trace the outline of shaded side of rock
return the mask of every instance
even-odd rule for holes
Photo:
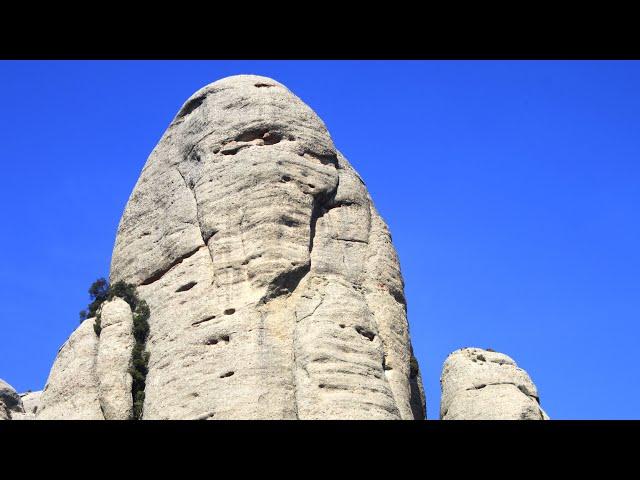
[[[24,414],[24,408],[20,396],[13,387],[0,378],[0,420],[11,420],[16,415]]]

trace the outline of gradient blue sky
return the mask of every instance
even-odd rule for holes
[[[539,388],[543,407],[555,419],[611,419],[640,418],[639,336],[640,272],[640,62],[578,61],[58,61],[31,62],[0,61],[0,159],[6,181],[0,193],[3,233],[0,237],[0,376],[21,391],[42,388],[59,347],[78,324],[78,311],[88,304],[87,286],[98,276],[107,276],[118,221],[145,160],[186,98],[203,85],[232,74],[252,73],[274,77],[307,102],[325,122],[335,142],[364,179],[379,211],[390,226],[405,280],[412,341],[421,367],[428,398],[428,418],[438,418],[440,368],[448,353],[463,346],[489,347],[510,355],[528,371]]]

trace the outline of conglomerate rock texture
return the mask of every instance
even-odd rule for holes
[[[444,420],[545,420],[549,418],[540,406],[539,397],[536,387],[526,372],[517,366],[513,359],[501,353],[477,348],[465,348],[453,352],[445,361],[441,378],[442,395],[441,399],[440,418]]]
[[[131,282],[151,309],[146,349],[150,355],[142,419],[424,419],[425,403],[419,369],[411,348],[399,262],[387,227],[377,212],[362,180],[336,148],[319,116],[281,84],[266,77],[243,75],[223,79],[198,90],[182,107],[147,160],[119,224],[111,265],[110,282]],[[133,343],[124,332],[130,319],[122,309],[120,322],[106,326],[106,306],[102,314],[103,330],[99,339],[92,330],[93,318],[85,321],[60,351],[42,398],[38,418],[120,418],[129,414],[131,395],[125,367]]]

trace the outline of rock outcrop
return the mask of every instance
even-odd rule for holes
[[[93,419],[126,420],[130,418],[132,413],[132,379],[129,371],[132,350],[134,342],[132,330],[132,313],[128,304],[118,297],[104,303],[100,309],[101,329],[99,337],[94,328],[95,318],[86,319],[60,349],[40,399],[40,406],[35,416],[39,419]]]
[[[265,77],[242,75],[222,79],[199,90],[182,106],[148,159],[130,197],[119,226],[111,264],[110,281],[132,283],[151,310],[146,348],[150,356],[142,419],[424,419],[425,403],[418,364],[412,353],[400,265],[387,226],[376,211],[363,181],[337,149],[318,115],[280,83]],[[93,330],[94,318],[85,321],[61,349],[43,393],[38,418],[123,418],[131,409],[130,379],[126,371],[133,342],[127,333],[131,315],[121,304],[110,323],[104,306],[100,339]]]
[[[441,378],[442,395],[441,399],[440,418],[444,420],[543,420],[549,418],[540,406],[539,396],[536,387],[526,372],[517,366],[513,359],[501,353],[477,348],[465,348],[453,352],[445,361]]]
[[[128,304],[123,300],[117,297],[106,303],[101,307],[101,331],[98,344],[96,363],[96,376],[98,380],[98,396],[101,409],[105,419],[123,420],[131,418],[133,405],[132,394],[132,379],[129,369],[131,361],[131,352],[135,342],[132,331],[133,326],[132,313]]]
[[[35,419],[35,414],[39,406],[40,391],[19,394],[11,385],[0,379],[0,420],[31,420]]]
[[[12,416],[12,420],[35,420],[37,411],[39,407],[40,403],[40,397],[42,393],[41,391],[34,391],[20,394],[21,399],[23,406],[24,413],[17,413]]]
[[[20,396],[13,387],[0,378],[0,420],[11,420],[16,415],[24,414],[24,408]]]
[[[96,373],[96,363],[99,339],[94,330],[95,318],[89,318],[81,323],[59,350],[41,397],[40,406],[36,414],[36,419],[66,419],[89,420],[104,419],[99,400],[99,385]]]

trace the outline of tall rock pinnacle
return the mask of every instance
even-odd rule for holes
[[[419,370],[411,348],[399,262],[387,227],[377,212],[362,180],[336,148],[319,116],[285,87],[270,78],[241,74],[214,82],[192,95],[182,107],[147,160],[119,224],[111,265],[110,282],[130,282],[150,307],[150,331],[145,348],[150,353],[142,419],[420,419],[425,417],[424,395]],[[115,327],[130,321],[130,311],[124,310],[97,338],[84,323],[63,348],[43,394],[39,411],[51,418],[81,417],[77,405],[87,406],[86,418],[123,418],[131,407],[129,386],[122,360],[134,343]],[[70,388],[69,366],[79,369],[77,389]]]
[[[442,393],[440,415],[442,420],[545,420],[549,418],[540,406],[539,397],[536,387],[526,372],[517,366],[513,359],[501,353],[477,348],[465,348],[453,352],[445,361],[441,378]]]

